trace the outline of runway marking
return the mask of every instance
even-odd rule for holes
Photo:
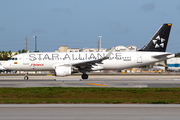
[[[110,86],[108,85],[99,84],[91,83],[86,83],[86,84],[90,85],[103,86]]]
[[[47,74],[47,76],[52,76],[52,74]]]
[[[81,79],[54,79],[54,81],[63,81],[61,82],[68,81],[81,81]]]

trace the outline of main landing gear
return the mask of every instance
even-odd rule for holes
[[[83,79],[88,79],[88,75],[85,73],[83,73],[81,77]]]
[[[28,71],[25,75],[24,80],[28,80]]]

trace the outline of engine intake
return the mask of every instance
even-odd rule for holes
[[[65,76],[71,75],[72,71],[71,67],[63,66],[57,66],[55,69],[55,75],[58,76],[64,77]]]

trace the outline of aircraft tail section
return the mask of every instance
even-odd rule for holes
[[[149,51],[154,52],[152,51],[157,52],[165,52],[166,50],[167,45],[170,32],[172,24],[170,23],[166,24],[163,24],[154,35],[146,45],[141,49],[138,51]]]

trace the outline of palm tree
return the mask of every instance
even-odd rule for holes
[[[17,55],[18,53],[17,52],[13,55]]]
[[[12,57],[12,53],[10,49],[8,52],[9,54],[10,59]]]
[[[22,53],[21,50],[18,50],[18,54]]]
[[[2,60],[8,60],[9,59],[8,54],[8,52],[3,51],[1,52]]]
[[[24,49],[20,52],[25,53],[26,53],[26,50]]]
[[[5,52],[3,58],[5,59],[3,60],[8,60],[9,59],[8,52]]]
[[[3,60],[1,50],[0,52],[0,60]]]

